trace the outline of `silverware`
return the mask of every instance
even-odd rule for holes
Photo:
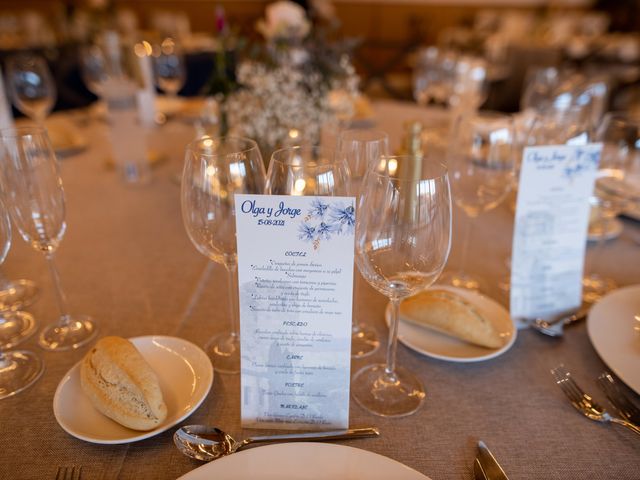
[[[550,320],[539,318],[534,319],[530,324],[530,326],[539,332],[552,337],[559,337],[563,336],[563,331],[564,327],[575,323],[584,320],[588,313],[589,307],[583,304],[576,312],[569,314],[562,314],[557,316]]]
[[[605,394],[610,403],[613,405],[623,419],[640,426],[640,408],[636,403],[624,390],[618,381],[608,372],[604,372],[598,377],[597,381],[598,385]]]
[[[478,441],[478,453],[474,463],[474,475],[476,476],[476,480],[508,480],[508,478],[504,471],[491,452],[483,441]]]
[[[588,418],[592,420],[604,423],[613,423],[624,426],[640,436],[640,427],[623,419],[615,417],[609,414],[604,408],[594,401],[592,397],[585,393],[577,384],[562,364],[551,371],[555,378],[557,383],[561,388],[572,404],[578,411]]]
[[[185,455],[201,461],[210,461],[233,453],[251,444],[262,442],[325,441],[379,436],[378,428],[361,428],[333,431],[285,434],[265,436],[259,436],[248,438],[242,441],[237,441],[228,434],[218,428],[201,425],[191,425],[182,427],[175,432],[173,437],[176,447]]]
[[[73,465],[68,467],[66,466],[58,466],[55,479],[58,480],[80,480],[82,471],[82,466]]]

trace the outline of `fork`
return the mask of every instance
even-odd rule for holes
[[[572,378],[570,373],[565,369],[564,365],[560,365],[550,371],[555,377],[557,383],[575,408],[589,419],[604,423],[613,423],[624,426],[640,436],[640,427],[623,419],[612,416],[601,406],[593,400],[593,398],[583,391]]]
[[[80,480],[82,471],[82,466],[76,466],[74,465],[70,467],[64,466],[58,466],[55,479],[58,480]]]
[[[610,402],[616,409],[621,416],[626,420],[637,425],[640,424],[640,409],[633,400],[626,393],[610,373],[604,372],[597,379],[598,385],[605,394]]]

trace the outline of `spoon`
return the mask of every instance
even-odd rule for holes
[[[182,453],[191,458],[203,461],[211,461],[233,453],[253,443],[266,442],[290,441],[336,440],[378,436],[380,431],[376,428],[360,428],[332,431],[285,434],[252,437],[238,442],[228,434],[218,428],[201,425],[190,425],[181,427],[175,432],[173,437],[175,445]]]
[[[531,322],[530,326],[541,333],[554,337],[559,337],[563,336],[563,330],[564,326],[570,325],[586,318],[588,311],[588,306],[582,306],[580,309],[573,313],[569,314],[561,314],[550,320],[546,320],[542,318],[537,318]]]

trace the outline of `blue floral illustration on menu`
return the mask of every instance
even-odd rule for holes
[[[334,235],[350,235],[354,233],[355,227],[355,209],[352,202],[341,200],[330,203],[326,199],[318,198],[314,198],[311,202],[311,204],[307,214],[300,223],[298,230],[300,240],[312,242],[315,251],[317,250],[322,242],[330,241]]]
[[[571,180],[585,172],[598,168],[600,157],[600,150],[577,148],[574,155],[564,168],[564,176],[570,180]]]

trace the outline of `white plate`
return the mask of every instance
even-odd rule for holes
[[[186,418],[203,402],[210,390],[213,380],[213,368],[207,355],[197,346],[183,339],[165,336],[145,336],[130,339],[157,374],[168,412],[166,420],[153,431],[138,431],[127,428],[108,418],[95,409],[83,392],[80,383],[80,362],[70,369],[60,382],[54,396],[53,406],[55,418],[63,429],[73,436],[89,442],[103,444],[116,444],[134,442],[154,436],[170,428]]]
[[[640,395],[640,332],[636,329],[640,328],[640,320],[636,319],[636,316],[640,317],[640,284],[619,289],[605,296],[591,308],[587,320],[587,329],[590,340],[599,356],[619,378]]]
[[[450,291],[459,295],[473,305],[481,315],[488,319],[501,331],[509,335],[508,341],[501,348],[493,349],[478,346],[426,328],[400,320],[398,337],[400,341],[408,347],[427,356],[438,359],[456,362],[474,362],[492,359],[506,352],[514,344],[517,334],[517,330],[507,310],[501,305],[492,299],[480,294],[464,289],[441,285],[434,285],[434,288]],[[388,325],[390,318],[390,304],[386,310],[385,317]]]
[[[209,480],[214,479],[237,480],[332,480],[336,479],[347,480],[365,479],[370,480],[429,480],[429,478],[399,462],[377,454],[348,446],[326,443],[282,443],[248,449],[206,464],[182,476],[179,480]]]

